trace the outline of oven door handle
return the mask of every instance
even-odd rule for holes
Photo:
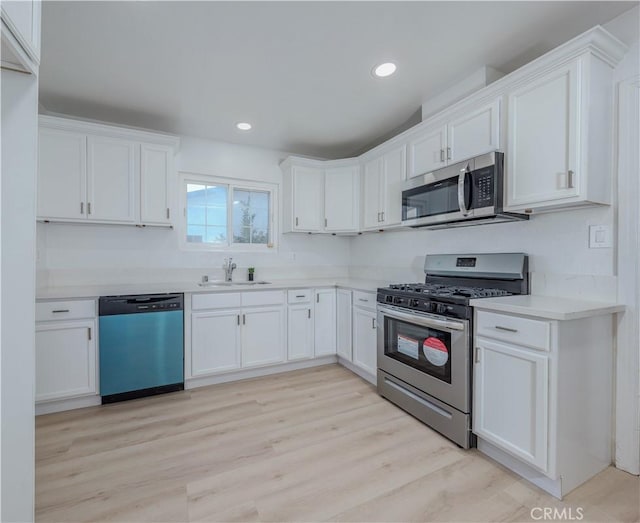
[[[380,307],[379,312],[388,317],[400,320],[404,320],[424,326],[436,328],[441,328],[450,330],[463,331],[466,329],[466,325],[462,323],[444,320],[441,320],[420,315],[404,313],[399,311]]]

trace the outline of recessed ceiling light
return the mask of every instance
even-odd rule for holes
[[[245,122],[240,122],[236,124],[237,129],[244,131],[247,131],[251,129],[252,127],[253,126],[249,123]]]
[[[391,62],[387,62],[379,65],[374,68],[373,71],[374,76],[382,78],[387,77],[391,75],[395,72],[397,68],[395,64]]]

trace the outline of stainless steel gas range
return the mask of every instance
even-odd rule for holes
[[[495,254],[427,255],[425,259],[425,283],[399,284],[377,289],[377,359],[378,363],[377,382],[378,393],[464,448],[475,446],[475,439],[471,431],[471,418],[473,311],[469,303],[471,299],[529,293],[528,257],[521,253]]]

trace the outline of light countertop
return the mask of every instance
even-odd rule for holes
[[[471,300],[470,304],[479,310],[485,310],[510,313],[554,320],[571,320],[621,312],[625,309],[624,305],[613,303],[581,300],[549,296],[531,295],[500,297],[476,299]]]
[[[35,291],[37,300],[58,299],[95,298],[102,296],[173,293],[248,292],[279,289],[302,288],[339,287],[371,292],[375,292],[377,288],[387,286],[390,282],[372,280],[339,278],[333,279],[323,278],[312,279],[284,280],[274,280],[266,284],[227,286],[199,286],[197,282],[173,282],[157,283],[109,285],[86,285],[40,288]]]

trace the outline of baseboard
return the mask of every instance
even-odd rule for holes
[[[541,472],[531,467],[514,457],[482,439],[478,438],[477,443],[478,450],[535,485],[555,497],[561,500],[563,495],[562,488],[562,478],[554,480],[546,476]]]
[[[313,359],[285,363],[256,368],[242,370],[221,374],[203,377],[185,379],[185,390],[211,385],[236,381],[296,370],[337,363],[337,358],[334,354]]]
[[[36,416],[41,415],[82,408],[99,405],[101,405],[101,397],[97,395],[90,396],[51,401],[35,404],[35,412]]]
[[[377,385],[377,377],[365,371],[348,360],[338,355],[338,363],[365,380],[369,382],[375,386]]]

